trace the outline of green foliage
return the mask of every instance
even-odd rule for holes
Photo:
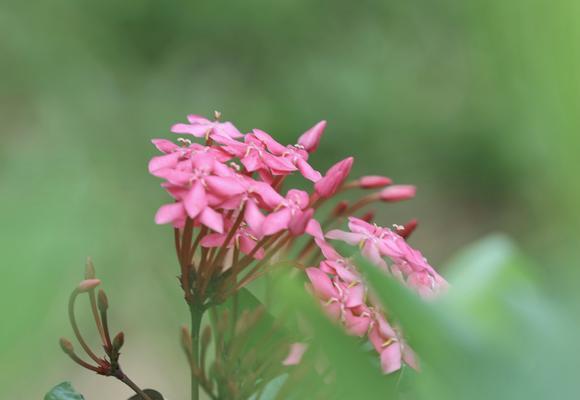
[[[421,356],[423,371],[414,378],[413,389],[418,399],[523,399],[572,398],[580,392],[578,382],[573,379],[574,361],[578,356],[575,340],[570,333],[574,331],[574,321],[562,318],[560,308],[539,291],[538,286],[528,273],[531,269],[529,263],[504,236],[492,236],[466,249],[451,265],[451,289],[441,300],[433,303],[426,303],[359,256],[357,262],[381,301],[400,323],[408,340]]]
[[[63,382],[56,386],[49,392],[44,396],[44,400],[84,400],[84,397],[75,390],[70,382]]]

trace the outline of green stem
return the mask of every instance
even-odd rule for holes
[[[202,319],[205,308],[196,302],[190,305],[191,321],[191,340],[192,344],[191,353],[191,400],[199,400],[199,380],[195,371],[196,369],[201,371],[203,367],[200,363],[199,355],[200,332]]]

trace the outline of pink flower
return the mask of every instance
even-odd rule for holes
[[[307,193],[300,190],[293,189],[288,192],[286,197],[278,206],[275,211],[266,216],[262,226],[262,233],[265,235],[272,235],[286,229],[288,229],[294,219],[301,218],[304,210],[306,209],[309,203],[309,197]],[[305,221],[304,228],[305,229],[308,221]]]
[[[308,152],[301,148],[289,145],[288,146],[284,146],[277,142],[267,133],[258,129],[253,130],[255,136],[264,143],[269,152],[276,156],[289,160],[301,173],[305,178],[313,182],[317,181],[321,178],[321,174],[310,166],[307,161],[308,159]]]
[[[318,195],[323,198],[327,198],[333,196],[344,182],[350,173],[354,159],[349,157],[333,165],[319,181],[315,183],[315,190]]]
[[[243,254],[250,254],[254,248],[257,242],[260,238],[257,233],[253,232],[250,227],[244,224],[241,224],[233,235],[231,240],[226,247],[231,248],[237,246]],[[225,233],[212,233],[204,236],[200,243],[202,247],[211,248],[223,246],[230,232]],[[262,259],[264,256],[264,249],[260,248],[255,253],[253,256],[257,259]],[[232,222],[230,222],[227,230],[231,229]]]
[[[403,362],[408,365],[417,370],[419,369],[418,363],[415,355],[413,351],[380,313],[375,313],[373,325],[369,333],[369,338],[375,349],[380,355],[382,371],[386,374],[394,372],[400,369]]]
[[[161,223],[173,222],[175,226],[180,226],[186,215],[193,219],[197,218],[199,222],[220,233],[223,232],[223,217],[211,207],[221,203],[220,195],[229,194],[235,194],[244,190],[239,183],[233,176],[233,172],[220,162],[209,152],[197,153],[193,158],[178,164],[173,168],[167,168],[157,171],[157,175],[166,179],[170,189],[181,207],[173,204],[163,206],[156,215],[156,222]]]
[[[308,153],[313,153],[318,147],[321,138],[324,132],[326,125],[326,121],[322,120],[315,125],[300,136],[298,140],[298,144],[304,148]]]
[[[394,202],[406,200],[413,198],[416,194],[416,190],[415,186],[409,185],[395,185],[383,189],[380,193],[380,200],[388,202]]]
[[[424,297],[431,297],[447,287],[447,283],[428,263],[419,251],[414,249],[401,237],[389,229],[372,225],[354,217],[349,217],[349,224],[350,232],[335,230],[328,232],[326,237],[341,240],[353,245],[362,246],[362,254],[376,265],[384,269],[388,266],[382,257],[389,257],[392,261],[390,269],[393,275],[402,279],[407,276],[406,283]]]
[[[225,145],[223,149],[236,157],[238,157],[248,172],[260,172],[269,175],[288,175],[297,169],[291,161],[283,157],[277,156],[268,151],[266,144],[255,132],[263,132],[255,129],[254,133],[246,135],[243,143],[233,140],[228,140],[222,141]],[[276,142],[278,146],[283,146]],[[269,146],[273,146],[272,142]]]
[[[178,123],[172,126],[171,130],[173,133],[184,134],[189,134],[199,138],[200,137],[214,137],[238,138],[243,136],[237,128],[230,122],[226,122],[222,123],[218,121],[211,121],[203,117],[196,115],[188,115],[187,117],[189,124]]]

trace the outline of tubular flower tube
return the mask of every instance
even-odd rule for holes
[[[384,372],[390,373],[399,369],[404,364],[417,368],[416,357],[394,322],[387,319],[386,306],[375,303],[354,263],[336,251],[328,240],[338,240],[360,247],[361,254],[386,273],[392,275],[427,300],[446,290],[447,283],[426,260],[420,252],[409,245],[406,239],[416,226],[414,219],[404,226],[394,225],[393,230],[371,223],[375,214],[365,209],[362,220],[353,216],[354,212],[374,202],[394,203],[415,197],[416,188],[410,185],[393,185],[391,179],[382,175],[368,175],[346,182],[355,159],[348,157],[336,163],[322,176],[312,165],[310,157],[318,148],[326,127],[326,121],[319,122],[298,137],[295,144],[282,144],[264,130],[256,129],[244,134],[230,122],[220,122],[221,114],[216,113],[216,119],[212,120],[196,115],[188,115],[188,123],[173,124],[171,131],[186,136],[177,140],[177,144],[164,138],[151,141],[161,154],[152,158],[148,165],[150,174],[162,180],[161,186],[172,199],[160,207],[155,216],[157,224],[170,224],[175,228],[176,246],[182,274],[181,281],[187,302],[198,302],[200,307],[220,302],[263,273],[265,269],[290,254],[299,254],[291,263],[304,269],[310,291],[318,299],[329,316],[343,326],[348,333],[367,340],[377,352]],[[308,189],[284,188],[286,177],[299,173],[306,181]],[[338,196],[346,189],[378,189],[347,202]],[[305,347],[301,344],[294,347],[285,364],[292,365],[298,362]],[[336,200],[328,215],[321,215],[320,203]],[[293,252],[292,248],[302,236],[306,238],[306,244],[301,251]],[[349,230],[333,229],[333,225],[344,223],[346,219]],[[200,138],[200,144],[191,141]]]

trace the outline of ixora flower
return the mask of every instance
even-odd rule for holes
[[[445,289],[446,283],[419,252],[405,241],[417,224],[389,229],[372,223],[373,213],[354,216],[360,209],[374,203],[403,201],[415,196],[416,188],[410,185],[393,185],[391,178],[373,174],[347,182],[355,159],[349,157],[331,166],[323,176],[310,165],[309,155],[317,149],[326,127],[326,121],[319,122],[300,136],[295,145],[281,144],[263,130],[254,129],[245,135],[230,122],[219,122],[219,113],[214,121],[195,115],[188,116],[189,124],[177,124],[172,127],[172,132],[202,138],[204,143],[192,143],[185,139],[179,139],[179,145],[160,139],[153,140],[154,145],[165,155],[154,158],[150,165],[150,173],[164,180],[163,186],[175,201],[161,207],[156,216],[157,223],[172,223],[176,232],[176,243],[184,277],[194,275],[193,287],[187,282],[182,282],[188,300],[207,302],[205,289],[225,276],[231,279],[232,271],[237,275],[231,285],[221,285],[226,297],[260,275],[260,269],[287,254],[299,236],[311,237],[295,262],[307,266],[306,273],[314,295],[319,298],[330,316],[343,324],[348,333],[361,337],[367,337],[379,354],[383,370],[388,373],[398,370],[403,362],[416,368],[415,357],[399,331],[391,328],[380,305],[373,302],[355,264],[340,255],[327,240],[338,240],[360,247],[363,255],[379,268],[392,275],[425,298],[432,298]],[[326,219],[319,219],[319,205],[351,189],[377,190],[348,205],[342,201]],[[313,184],[310,192],[291,188],[282,194],[285,177],[298,172]],[[325,233],[323,229],[340,223],[347,218],[349,231],[332,229]],[[195,249],[215,249],[209,254]],[[197,239],[191,242],[196,229]]]
[[[191,399],[198,400],[201,388],[209,398],[244,399],[260,397],[268,381],[285,374],[297,374],[287,380],[292,383],[310,373],[304,359],[315,359],[315,366],[324,365],[325,359],[309,353],[307,340],[292,333],[277,331],[282,324],[273,324],[267,329],[251,330],[263,323],[264,305],[238,312],[238,296],[247,285],[278,265],[295,266],[306,287],[329,317],[347,332],[373,349],[384,373],[394,373],[405,365],[419,369],[417,357],[405,339],[404,331],[388,313],[389,304],[380,304],[367,286],[355,260],[344,256],[334,247],[337,240],[358,247],[362,255],[379,269],[415,291],[423,299],[432,299],[445,290],[447,283],[407,240],[417,226],[417,220],[387,228],[374,222],[374,211],[364,208],[412,199],[417,192],[413,185],[394,185],[392,179],[382,175],[371,175],[350,179],[354,158],[348,157],[331,165],[323,175],[315,169],[310,156],[319,148],[327,123],[320,121],[297,137],[296,144],[282,144],[263,130],[257,128],[243,134],[233,123],[220,121],[221,114],[216,111],[214,120],[197,115],[188,115],[188,123],[173,124],[170,131],[178,135],[175,141],[155,138],[152,143],[160,153],[151,159],[148,166],[150,174],[159,179],[169,199],[155,213],[155,223],[171,225],[180,273],[178,277],[191,318],[191,328],[182,328],[181,344],[191,369]],[[101,375],[115,377],[129,386],[143,399],[151,400],[159,397],[139,388],[119,367],[120,350],[126,340],[123,332],[111,337],[107,315],[109,303],[103,291],[95,292],[100,283],[89,261],[84,279],[72,292],[69,303],[69,318],[76,338],[90,361],[81,359],[67,339],[61,339],[61,348],[77,364]],[[105,355],[101,357],[85,341],[77,325],[74,312],[76,297],[89,295],[90,307]],[[248,335],[265,331],[272,343],[267,351],[246,353]],[[302,175],[305,184],[299,188],[288,186],[287,176]],[[205,358],[211,344],[216,353],[215,360]],[[340,198],[347,191],[356,191],[349,202]],[[211,323],[204,323],[204,313],[211,309]],[[268,371],[265,377],[256,375],[265,365]],[[232,312],[219,308],[228,300]],[[333,377],[325,372],[324,381]],[[334,206],[325,203],[336,201]]]

